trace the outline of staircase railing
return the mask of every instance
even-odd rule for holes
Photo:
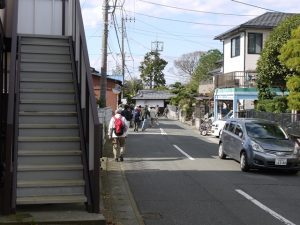
[[[5,148],[5,151],[3,156],[4,166],[4,184],[0,191],[0,201],[1,213],[6,214],[10,213],[15,212],[16,204],[15,200],[16,188],[16,134],[15,136],[16,128],[16,121],[17,109],[18,91],[19,87],[17,74],[18,76],[17,67],[18,67],[17,60],[17,49],[18,45],[17,32],[18,10],[18,0],[15,0],[14,4],[12,28],[11,47],[9,81],[8,91],[7,116]]]
[[[80,107],[81,109],[81,114],[83,125],[83,133],[86,150],[85,155],[87,160],[85,164],[88,170],[89,181],[90,192],[91,196],[86,196],[92,201],[88,203],[88,211],[99,213],[99,206],[100,188],[99,181],[100,159],[102,153],[101,144],[102,140],[101,138],[102,126],[99,122],[94,92],[87,47],[81,11],[79,0],[75,0],[72,9],[72,36],[74,55],[76,66],[76,70],[78,86]]]

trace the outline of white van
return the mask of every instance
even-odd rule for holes
[[[224,119],[219,119],[215,121],[212,123],[211,134],[216,137],[220,137],[225,124],[227,119],[232,118],[233,118],[233,111],[231,110],[222,118]]]

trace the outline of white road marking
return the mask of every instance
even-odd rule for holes
[[[167,134],[161,127],[160,130],[162,135],[167,135]]]
[[[247,199],[249,200],[256,205],[274,217],[282,222],[287,225],[297,225],[292,222],[288,220],[282,216],[266,206],[243,191],[239,189],[236,189],[236,191]]]
[[[196,160],[194,158],[189,155],[181,149],[176,145],[173,145],[176,149],[184,155],[191,160]]]

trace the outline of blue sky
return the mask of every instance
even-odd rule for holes
[[[160,56],[168,62],[168,64],[164,71],[166,80],[168,84],[183,80],[174,66],[173,62],[184,54],[190,53],[196,51],[206,51],[210,49],[218,49],[222,52],[222,42],[213,40],[215,36],[266,12],[265,8],[277,11],[293,13],[300,13],[300,7],[299,0],[242,0],[238,2],[247,3],[243,4],[230,0],[121,0],[117,0],[117,6],[115,10],[115,23],[110,13],[109,17],[108,54],[108,74],[111,74],[113,69],[118,65],[121,65],[120,47],[117,41],[121,42],[121,18],[122,12],[121,7],[123,4],[123,18],[125,18],[126,35],[125,42],[125,56],[126,68],[125,79],[129,79],[133,77],[139,77],[139,73],[138,69],[146,53],[150,51],[152,42],[158,41],[163,43],[163,50]],[[102,34],[103,30],[102,11],[102,6],[103,2],[100,0],[80,0],[81,4],[91,66],[99,70],[101,65]],[[114,5],[115,0],[110,0],[110,6]],[[253,7],[246,4],[256,5],[262,8]]]

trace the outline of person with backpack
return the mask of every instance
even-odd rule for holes
[[[118,109],[115,111],[115,115],[111,118],[108,129],[108,135],[110,140],[112,140],[114,159],[115,161],[119,161],[117,160],[123,161],[124,160],[125,146],[125,142],[126,132],[128,129],[128,127],[125,121],[127,120],[121,115],[122,111],[122,109]]]

